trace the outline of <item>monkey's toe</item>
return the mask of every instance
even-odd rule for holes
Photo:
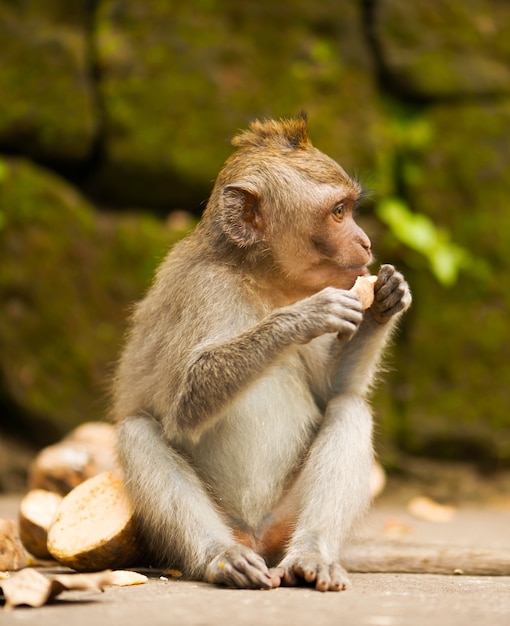
[[[351,585],[347,572],[339,563],[327,563],[321,557],[306,556],[302,557],[298,557],[288,562],[283,562],[280,566],[284,571],[282,580],[284,585],[289,586],[296,586],[303,581],[310,584],[314,584],[316,589],[320,591],[340,591],[348,589]]]

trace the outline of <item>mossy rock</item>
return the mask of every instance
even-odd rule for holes
[[[98,189],[121,202],[146,202],[167,207],[195,208],[207,197],[218,170],[230,151],[229,139],[253,118],[268,116],[290,116],[304,109],[309,114],[312,138],[315,144],[340,162],[350,172],[374,172],[390,141],[363,33],[359,2],[355,0],[339,3],[334,0],[313,4],[300,0],[288,4],[230,0],[219,4],[206,1],[191,3],[165,3],[158,0],[125,0],[120,4],[114,0],[103,0],[99,7],[96,32],[100,87],[105,116],[104,165],[95,183]]]
[[[408,192],[413,208],[431,217],[438,227],[448,228],[456,242],[471,252],[475,259],[474,265],[462,274],[457,284],[449,290],[440,286],[419,258],[408,252],[405,257],[409,267],[407,274],[416,298],[395,358],[396,371],[388,387],[379,394],[391,394],[382,413],[384,430],[406,450],[427,455],[477,459],[493,464],[510,465],[510,327],[508,323],[510,259],[510,214],[508,207],[510,180],[508,176],[510,112],[510,99],[496,103],[456,105],[454,115],[450,106],[436,106],[426,112],[433,134],[429,147],[421,156],[414,155],[413,174],[408,181]]]
[[[0,92],[3,96],[0,111],[0,144],[7,148],[53,161],[67,160],[78,161],[88,158],[92,152],[98,128],[98,118],[89,62],[89,44],[87,33],[89,27],[88,0],[34,0],[30,2],[15,2],[0,0]]]
[[[457,99],[462,96],[510,94],[510,40],[508,36],[508,24],[510,20],[510,3],[494,0],[466,0],[462,1],[440,0],[413,0],[379,0],[374,4],[373,17],[373,28],[388,79],[402,96],[423,99],[443,97]]]
[[[156,219],[142,215],[120,216],[98,214],[73,188],[55,176],[22,160],[1,160],[0,165],[0,299],[3,304],[0,310],[0,397],[4,404],[17,407],[17,416],[40,442],[57,437],[81,422],[103,418],[106,412],[108,385],[124,331],[130,303],[139,298],[151,280],[155,265],[170,244],[184,234],[171,231]],[[8,413],[1,418],[6,426],[10,418]]]

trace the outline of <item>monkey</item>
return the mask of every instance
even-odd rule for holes
[[[202,216],[195,230],[172,248],[161,263],[145,296],[135,307],[113,383],[113,416],[117,423],[119,459],[144,543],[154,563],[182,570],[188,578],[228,587],[268,589],[308,583],[321,591],[339,591],[351,585],[341,557],[344,544],[368,506],[370,475],[373,460],[372,413],[368,399],[385,347],[399,319],[411,304],[411,291],[401,272],[384,263],[378,271],[372,306],[363,313],[359,297],[349,291],[358,276],[368,274],[373,258],[370,239],[354,219],[363,188],[335,161],[312,145],[306,115],[288,118],[256,120],[231,140],[235,149],[221,168]]]

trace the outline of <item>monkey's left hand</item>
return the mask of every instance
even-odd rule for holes
[[[412,299],[409,287],[402,274],[396,271],[392,265],[386,264],[381,266],[374,289],[374,302],[370,310],[374,318],[378,323],[383,324],[387,322],[395,315],[403,312],[408,309],[411,303]]]

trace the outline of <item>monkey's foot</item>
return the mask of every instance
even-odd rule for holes
[[[316,589],[320,591],[341,591],[349,588],[351,584],[346,570],[337,562],[332,563],[326,562],[323,558],[318,555],[306,553],[300,556],[286,557],[275,570],[279,572],[284,586],[297,586],[303,581],[314,584]]]
[[[236,544],[215,556],[207,567],[205,577],[206,582],[230,587],[254,589],[271,589],[280,585],[280,576],[269,570],[263,558],[249,548],[239,544]]]

